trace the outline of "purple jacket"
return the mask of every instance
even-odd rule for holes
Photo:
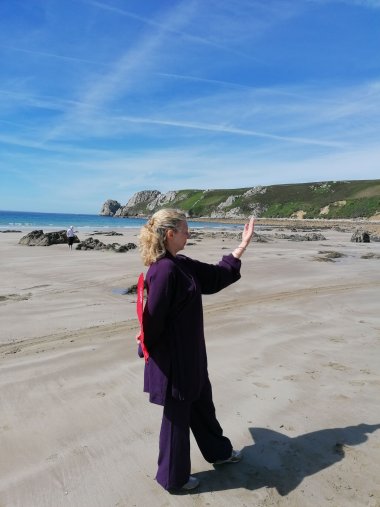
[[[216,293],[239,279],[241,262],[231,254],[223,257],[217,266],[197,261],[182,255],[173,256],[167,252],[165,256],[150,266],[146,275],[146,279],[148,298],[144,309],[143,322],[145,343],[150,355],[144,371],[144,391],[149,393],[151,402],[163,405],[167,394],[178,400],[192,401],[198,398],[202,387],[207,377],[207,360],[204,334],[202,300],[201,294],[209,294]]]

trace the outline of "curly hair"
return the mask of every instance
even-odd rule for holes
[[[179,210],[169,208],[165,208],[156,212],[141,229],[139,237],[139,248],[142,259],[145,266],[149,266],[165,255],[166,251],[166,234],[169,229],[175,230],[180,224],[180,223],[186,221],[186,215]]]

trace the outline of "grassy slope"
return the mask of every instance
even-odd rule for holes
[[[306,184],[274,186],[268,188],[267,195],[263,196],[269,198],[266,202],[270,205],[263,216],[279,216],[288,217],[298,210],[302,210],[306,212],[305,218],[314,218],[320,216],[320,212],[321,208],[330,205],[330,209],[326,218],[336,218],[366,216],[370,216],[380,210],[380,185],[376,184],[376,180],[361,180],[363,181],[312,183]],[[371,195],[369,198],[365,195]],[[336,205],[333,203],[341,203]]]
[[[345,218],[368,217],[380,211],[380,180],[361,180],[355,181],[322,182],[266,186],[266,192],[247,197],[243,195],[252,187],[233,189],[193,190],[189,189],[178,191],[177,199],[169,205],[184,210],[194,217],[203,216],[210,216],[212,212],[220,203],[224,203],[229,196],[235,196],[233,203],[228,207],[222,209],[226,211],[233,208],[239,207],[241,211],[248,216],[252,213],[252,207],[256,208],[256,213],[263,217],[289,217],[297,211],[302,210],[306,213],[305,218],[314,218],[321,217],[320,210],[329,205],[329,213],[322,217],[327,218]],[[257,213],[257,206],[261,207],[261,212]],[[136,211],[142,212],[142,208]]]

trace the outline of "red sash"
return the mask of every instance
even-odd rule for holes
[[[143,273],[141,273],[138,280],[137,289],[137,302],[136,306],[137,314],[140,325],[140,331],[136,338],[140,343],[142,351],[144,356],[145,362],[148,362],[149,355],[148,351],[145,346],[144,341],[143,319],[144,299],[144,277]]]

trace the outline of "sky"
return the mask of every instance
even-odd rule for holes
[[[136,191],[154,189],[164,192],[181,189],[237,188],[288,183],[380,178],[380,0],[0,0],[0,209],[30,211],[80,213],[98,213],[105,199],[115,199],[124,205]]]

